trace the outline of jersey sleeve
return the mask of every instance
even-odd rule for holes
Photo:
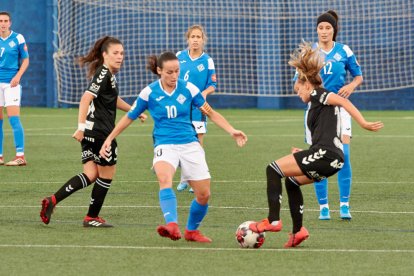
[[[351,73],[352,77],[361,76],[362,74],[361,66],[359,64],[352,50],[346,45],[345,44],[343,48],[347,55],[347,58],[346,69]]]
[[[149,95],[151,92],[151,90],[148,86],[142,90],[137,98],[133,104],[130,110],[127,114],[128,118],[132,120],[136,120],[139,116],[141,114],[148,108],[148,103]]]
[[[313,90],[311,93],[311,101],[315,103],[318,103],[324,105],[328,105],[327,101],[329,96],[332,92],[327,91],[329,90],[322,89],[324,90]]]
[[[206,88],[213,86],[216,90],[217,86],[217,83],[215,67],[214,62],[212,58],[209,58],[208,61],[208,78]]]
[[[16,38],[17,38],[18,42],[19,56],[20,59],[25,59],[29,57],[28,48],[24,38],[23,35],[19,34],[18,34]]]
[[[106,81],[106,77],[109,71],[110,70],[102,66],[100,70],[97,70],[88,87],[86,90],[88,92],[94,96],[96,98],[101,90],[105,87]]]
[[[195,85],[190,82],[187,82],[186,87],[190,92],[192,97],[192,104],[198,108],[199,108],[204,105],[205,101],[205,100],[200,91]]]

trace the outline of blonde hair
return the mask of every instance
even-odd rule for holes
[[[185,34],[186,41],[187,40],[188,40],[192,31],[194,30],[198,30],[202,32],[203,39],[205,45],[207,42],[208,38],[205,31],[203,26],[201,25],[193,25],[191,26],[190,26]]]
[[[322,80],[319,74],[324,65],[323,59],[319,53],[319,48],[312,49],[311,44],[308,42],[303,41],[295,51],[290,55],[290,59],[288,64],[297,69],[298,75],[298,81],[304,82],[309,81],[313,86],[318,87],[322,85]]]

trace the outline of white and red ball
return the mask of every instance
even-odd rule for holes
[[[247,221],[240,224],[240,225],[237,229],[235,235],[237,241],[242,248],[260,248],[263,244],[265,240],[265,232],[259,233],[254,232],[249,229],[249,227],[250,223],[255,223],[255,221]]]

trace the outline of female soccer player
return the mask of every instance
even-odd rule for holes
[[[338,31],[338,16],[335,11],[330,10],[317,18],[317,27],[318,41],[317,46],[320,50],[320,54],[325,58],[325,64],[321,72],[322,79],[324,87],[329,91],[336,93],[342,97],[347,98],[354,92],[355,88],[361,84],[363,80],[361,68],[355,56],[349,46],[336,42],[336,38]],[[352,173],[350,159],[350,142],[352,134],[351,129],[351,117],[344,108],[340,108],[341,119],[342,123],[342,135],[341,140],[343,144],[344,154],[344,163],[343,167],[338,173],[338,182],[340,201],[340,217],[347,220],[352,219],[349,208],[349,201],[351,189],[352,177]],[[329,220],[330,216],[328,200],[328,180],[326,178],[320,182],[315,182],[314,186],[318,202],[320,206],[320,220]],[[348,70],[353,78],[349,84],[345,85],[347,72]],[[309,144],[310,137],[306,137]]]
[[[172,188],[174,175],[177,168],[180,164],[183,179],[189,182],[194,189],[195,197],[190,206],[189,216],[184,236],[187,241],[204,242],[211,242],[211,239],[203,235],[198,229],[203,219],[207,213],[210,194],[210,174],[206,161],[204,151],[197,138],[196,133],[190,119],[192,104],[198,108],[216,124],[230,134],[241,148],[247,141],[247,137],[242,131],[234,129],[223,116],[211,108],[196,86],[191,83],[179,78],[180,68],[178,57],[170,52],[164,52],[159,57],[153,56],[149,57],[148,67],[153,73],[158,75],[160,79],[150,84],[142,90],[130,111],[119,121],[104,143],[100,152],[102,156],[109,156],[108,152],[114,139],[137,118],[139,114],[148,109],[154,121],[153,137],[154,143],[154,152],[153,165],[160,187],[159,195],[160,205],[166,224],[158,226],[157,230],[160,236],[176,240],[181,239],[181,233],[178,225],[176,196]]]
[[[185,35],[188,43],[188,48],[177,53],[180,64],[180,78],[193,83],[201,92],[203,96],[206,100],[208,95],[213,94],[217,86],[216,79],[215,68],[213,59],[208,54],[204,52],[204,47],[207,42],[207,36],[204,28],[200,25],[194,25],[189,27]],[[207,130],[206,116],[199,109],[192,105],[191,119],[201,145],[203,146],[203,137]],[[177,187],[177,191],[181,191],[187,189],[188,183],[182,180]],[[193,188],[190,188],[189,192],[193,192]]]
[[[289,64],[297,69],[298,75],[294,89],[303,102],[308,103],[308,115],[306,121],[306,125],[310,132],[311,140],[311,145],[308,150],[292,149],[292,154],[283,157],[269,164],[266,169],[267,177],[267,192],[269,211],[268,217],[257,223],[252,223],[249,227],[252,231],[259,232],[267,231],[276,232],[282,230],[282,221],[280,217],[280,209],[282,194],[281,179],[285,177],[285,186],[288,194],[289,206],[293,224],[293,228],[285,247],[296,247],[310,236],[306,228],[302,226],[303,216],[303,197],[299,186],[322,180],[336,173],[343,167],[344,159],[343,146],[341,142],[341,135],[339,107],[344,108],[356,121],[361,127],[371,131],[379,131],[383,126],[383,122],[367,122],[355,106],[349,100],[321,87],[322,81],[319,73],[324,65],[318,49],[312,49],[308,43],[302,43],[299,48],[292,54]]]
[[[21,90],[20,80],[29,65],[29,56],[27,46],[23,35],[14,32],[10,29],[11,25],[11,15],[7,12],[0,12],[0,95],[0,165],[15,166],[23,166],[27,164],[24,155],[24,131],[20,119]],[[15,158],[5,164],[3,154],[3,108],[5,106],[10,125],[13,131],[16,154]]]
[[[114,128],[117,108],[127,112],[131,106],[118,96],[119,92],[115,74],[119,72],[124,59],[124,49],[120,40],[107,36],[96,41],[93,47],[87,55],[80,58],[79,62],[81,66],[89,64],[88,77],[92,79],[81,99],[79,107],[78,128],[72,137],[81,143],[82,153],[83,172],[71,178],[54,194],[43,199],[40,217],[45,224],[49,223],[54,208],[58,203],[77,191],[95,182],[92,192],[89,210],[83,222],[84,227],[111,227],[113,226],[98,216],[115,173],[117,158],[117,144],[114,139],[107,148],[106,157],[100,156],[99,152],[104,141]],[[140,117],[145,120],[145,115]]]

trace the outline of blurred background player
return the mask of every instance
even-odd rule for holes
[[[160,189],[159,194],[160,205],[166,224],[158,226],[157,230],[160,236],[176,240],[181,239],[181,233],[178,226],[177,203],[176,196],[173,188],[173,178],[177,168],[180,164],[183,181],[188,181],[194,190],[195,198],[190,205],[189,214],[184,237],[187,241],[204,242],[211,242],[212,240],[201,233],[198,229],[208,210],[208,202],[210,195],[210,173],[206,162],[204,150],[200,144],[190,119],[191,113],[191,106],[197,107],[216,124],[232,136],[241,148],[247,141],[247,136],[241,131],[234,129],[225,118],[211,108],[196,86],[191,83],[179,78],[180,66],[178,58],[172,52],[164,52],[159,57],[150,56],[148,60],[148,69],[159,76],[159,80],[153,82],[142,90],[130,111],[119,121],[103,145],[100,154],[108,156],[107,151],[113,140],[143,112],[148,109],[154,121],[153,137],[154,147],[153,167],[158,180]]]
[[[4,165],[3,148],[3,142],[4,138],[3,129],[3,108],[4,106],[13,132],[16,151],[16,155],[14,159],[6,163],[7,166],[23,166],[27,164],[24,155],[24,131],[20,119],[20,109],[22,92],[22,88],[20,82],[22,76],[29,66],[29,58],[28,49],[23,35],[16,33],[10,29],[12,23],[10,14],[7,12],[0,12],[0,165]]]
[[[285,177],[285,185],[288,196],[289,205],[293,226],[288,241],[284,246],[288,248],[297,246],[309,237],[309,231],[302,225],[304,207],[303,198],[300,186],[324,179],[338,172],[344,164],[343,146],[340,139],[340,121],[339,107],[345,108],[362,128],[372,131],[379,131],[383,126],[382,122],[367,122],[355,106],[347,99],[327,90],[321,86],[322,82],[320,71],[324,65],[318,49],[312,49],[309,43],[303,43],[291,56],[289,64],[296,68],[298,74],[294,89],[303,102],[308,104],[308,115],[305,123],[311,138],[311,147],[307,150],[292,148],[292,154],[283,157],[269,164],[266,169],[267,179],[267,192],[269,211],[268,217],[259,222],[250,224],[249,228],[253,231],[261,233],[265,231],[276,232],[282,230],[282,222],[280,218],[280,210],[282,198],[282,188],[281,179]]]
[[[188,44],[188,48],[177,53],[180,64],[180,78],[186,81],[193,83],[201,92],[203,97],[207,100],[207,96],[213,93],[217,86],[215,68],[213,59],[208,54],[204,52],[204,47],[208,39],[204,28],[200,25],[194,25],[189,27],[185,35]],[[192,105],[191,119],[197,134],[201,146],[203,146],[203,139],[204,135],[207,131],[207,117],[199,109]],[[177,190],[180,191],[187,189],[188,185],[187,181],[182,181],[177,185]],[[193,188],[190,188],[189,192],[193,192]]]
[[[348,98],[363,81],[361,68],[354,54],[349,46],[336,42],[336,38],[338,33],[338,14],[334,11],[330,10],[317,18],[317,25],[318,43],[315,45],[320,49],[320,53],[324,58],[324,66],[321,71],[321,75],[324,88],[332,92],[337,93],[340,97]],[[341,116],[342,139],[344,154],[344,163],[343,167],[338,173],[338,182],[340,202],[340,217],[347,220],[352,219],[349,206],[352,181],[352,172],[350,158],[350,143],[352,134],[351,121],[351,117],[344,108],[340,108]],[[314,186],[317,199],[320,206],[320,211],[319,220],[330,220],[330,215],[328,197],[328,180],[325,179],[320,182],[315,182]],[[353,78],[349,84],[345,85],[348,70]],[[310,142],[309,131],[307,128],[307,142]]]
[[[96,41],[93,47],[87,55],[80,58],[79,62],[81,66],[88,64],[88,77],[92,79],[87,89],[80,100],[78,120],[78,128],[73,135],[74,139],[81,143],[82,153],[83,172],[71,178],[54,194],[43,199],[40,217],[45,224],[49,224],[54,207],[60,202],[75,192],[95,182],[91,195],[91,199],[88,212],[83,222],[83,227],[111,227],[113,226],[98,216],[101,209],[115,173],[117,158],[117,144],[114,139],[107,149],[107,157],[100,156],[99,152],[104,141],[114,128],[117,108],[126,112],[130,109],[130,105],[120,98],[118,86],[115,76],[121,68],[124,58],[123,44],[116,38],[106,36]]]

